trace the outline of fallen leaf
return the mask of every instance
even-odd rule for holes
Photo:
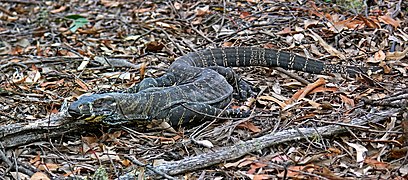
[[[366,62],[371,63],[378,63],[386,59],[386,57],[385,53],[381,50],[380,50],[374,54],[374,57],[372,57],[368,58]]]
[[[81,80],[77,78],[75,78],[75,81],[83,90],[88,91],[89,90],[88,85]]]
[[[251,13],[249,12],[243,11],[245,12],[241,12],[240,15],[241,20],[242,19],[246,19],[245,18],[251,15]]]
[[[57,9],[51,10],[50,13],[55,14],[66,10],[67,8],[67,6],[62,6]]]
[[[404,147],[402,148],[395,148],[391,149],[389,156],[394,159],[397,159],[405,157],[408,152],[408,147]]]
[[[122,165],[125,165],[123,166],[128,167],[132,165],[130,160],[126,159],[125,159],[121,161]]]
[[[50,178],[45,174],[41,172],[37,172],[35,173],[31,176],[30,180],[50,180]]]
[[[38,170],[43,171],[48,171],[46,172],[50,171],[53,172],[57,171],[60,167],[59,165],[52,163],[47,163],[45,164],[40,164],[38,168]]]
[[[298,91],[293,95],[291,99],[294,100],[298,100],[303,98],[310,92],[314,89],[320,86],[325,84],[326,82],[323,78],[319,78],[318,80],[313,83],[309,84],[304,88]]]
[[[207,14],[210,14],[209,7],[207,4],[206,6],[199,8],[201,7],[196,8],[196,16],[203,16]]]
[[[156,41],[150,41],[152,42],[148,42],[146,45],[146,50],[149,52],[157,52],[161,51],[164,47],[164,44],[160,42]]]
[[[358,163],[362,163],[364,160],[366,156],[366,152],[368,151],[365,147],[359,144],[352,143],[346,142],[347,145],[348,143],[348,145],[356,150],[356,162]],[[359,165],[362,166],[362,164]]]
[[[256,170],[263,167],[267,166],[268,165],[264,163],[254,162],[256,163],[252,163],[250,166],[250,170],[247,171],[248,174],[255,174]]]
[[[195,142],[199,145],[203,146],[207,148],[213,148],[214,147],[213,143],[208,140],[196,140]]]
[[[333,56],[339,57],[341,60],[345,60],[346,59],[345,55],[330,45],[317,34],[313,31],[309,29],[310,34],[308,35],[310,36],[319,42],[320,45],[323,46],[324,49]]]
[[[272,179],[272,176],[267,174],[258,174],[254,175],[252,180],[259,180],[268,179]]]
[[[32,67],[33,70],[29,71],[26,80],[25,78],[25,83],[30,83],[30,84],[38,82],[38,81],[41,77],[41,74],[38,69],[34,64]]]
[[[312,27],[318,24],[320,22],[318,20],[308,19],[303,21],[304,24],[304,28],[307,29],[310,27]]]
[[[77,70],[80,71],[84,70],[87,65],[88,65],[90,61],[89,58],[84,58],[84,59],[78,67]]]
[[[379,29],[381,27],[379,23],[377,22],[375,21],[377,20],[370,18],[372,17],[365,17],[361,15],[359,15],[358,18],[363,21],[365,26],[370,28]]]
[[[389,60],[400,60],[407,56],[408,52],[408,48],[407,47],[404,51],[400,52],[387,52],[386,55],[386,59]]]
[[[342,151],[340,149],[332,147],[328,148],[329,151],[336,154],[341,154]]]
[[[251,131],[256,133],[261,131],[259,128],[252,123],[248,121],[247,121],[240,123],[237,127],[249,129]]]
[[[37,162],[41,160],[40,154],[37,154],[34,158],[29,161],[31,164],[35,164],[33,163]]]
[[[364,160],[364,164],[365,163],[378,170],[386,170],[390,165],[389,163],[381,162],[374,159],[371,159],[367,158]]]
[[[385,16],[379,16],[378,19],[379,21],[384,23],[387,24],[391,25],[395,28],[398,28],[400,26],[400,22],[396,20],[394,20],[391,16],[387,15],[383,15]]]
[[[258,103],[260,99],[261,101],[264,100],[272,101],[276,103],[282,108],[286,107],[287,104],[286,103],[279,100],[273,97],[269,96],[261,96],[257,98]],[[265,103],[264,105],[266,105]]]
[[[355,104],[353,99],[351,99],[344,95],[340,94],[340,98],[341,98],[343,102],[351,106],[351,107],[355,107]]]
[[[235,162],[230,163],[226,163],[223,165],[225,168],[236,167],[242,162],[246,160],[244,157],[243,159],[241,159]]]
[[[26,180],[30,179],[31,180],[30,176],[28,176],[28,175],[21,172],[14,172],[10,171],[9,173],[10,173],[13,178],[13,179],[18,180],[16,179]],[[47,180],[45,177],[44,180]],[[39,179],[34,179],[37,180]],[[3,179],[5,179],[4,177]],[[34,174],[33,175],[34,177]]]

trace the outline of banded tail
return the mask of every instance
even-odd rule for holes
[[[316,74],[326,74],[337,73],[346,74],[350,76],[354,76],[366,69],[353,66],[345,66],[334,64],[329,64],[319,60],[311,59],[292,53],[272,49],[268,49],[253,47],[228,47],[226,48],[221,48],[207,49],[197,52],[193,52],[179,58],[178,60],[186,63],[192,66],[201,67],[217,66],[230,67],[264,66],[267,67],[281,67],[285,69],[291,69]]]

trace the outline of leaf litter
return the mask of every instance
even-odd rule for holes
[[[384,71],[353,79],[346,79],[336,76],[323,76],[291,71],[285,73],[273,68],[248,67],[235,69],[242,77],[257,87],[264,87],[256,99],[246,103],[235,100],[230,107],[246,108],[254,111],[254,117],[243,120],[215,120],[199,126],[169,130],[159,123],[152,123],[109,128],[98,125],[91,125],[88,131],[61,134],[61,138],[45,138],[24,146],[0,148],[1,154],[7,155],[0,164],[0,171],[4,177],[40,179],[74,177],[78,178],[93,177],[113,179],[137,170],[143,177],[144,167],[125,157],[130,155],[146,165],[158,162],[169,162],[213,151],[267,134],[303,127],[317,127],[329,124],[344,124],[354,117],[358,117],[398,105],[407,109],[407,51],[408,32],[406,14],[408,3],[400,1],[375,1],[372,5],[364,7],[321,2],[243,1],[212,2],[208,1],[166,2],[146,1],[142,2],[104,1],[99,2],[86,1],[64,2],[4,1],[0,13],[0,56],[0,125],[4,127],[14,123],[29,123],[48,116],[63,108],[65,101],[71,101],[83,94],[122,91],[134,86],[145,77],[160,77],[175,58],[199,49],[226,46],[255,46],[295,52],[308,57],[345,65],[378,67]],[[279,178],[300,178],[346,179],[361,178],[402,179],[408,177],[407,155],[408,135],[408,116],[406,112],[393,115],[386,121],[358,126],[345,126],[349,133],[323,137],[318,134],[314,137],[301,140],[294,140],[257,151],[229,162],[173,176],[178,177],[203,179],[242,178],[258,179]],[[23,164],[18,173],[9,171],[13,162]]]

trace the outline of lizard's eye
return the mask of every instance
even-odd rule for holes
[[[109,107],[113,105],[115,105],[115,101],[112,97],[108,96],[107,97],[101,98],[94,101],[92,105],[94,105],[92,106],[96,108],[105,107]]]

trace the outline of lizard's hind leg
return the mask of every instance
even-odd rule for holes
[[[171,86],[177,83],[176,79],[173,73],[169,72],[158,78],[147,78],[143,79],[140,83],[133,87],[128,90],[128,93],[136,93],[143,90],[153,87],[166,87]]]
[[[240,76],[236,74],[232,68],[225,67],[219,66],[211,66],[207,68],[214,70],[226,78],[227,82],[233,86],[234,88],[234,98],[241,100],[245,100],[250,97],[254,97],[257,95],[256,90],[253,85],[246,81],[241,78],[240,77]]]

